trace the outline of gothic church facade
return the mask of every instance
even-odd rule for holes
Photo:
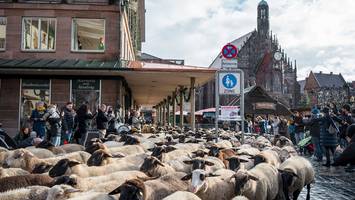
[[[243,70],[245,79],[245,87],[249,87],[255,85],[260,86],[266,90],[271,96],[277,99],[282,103],[291,108],[296,108],[300,99],[300,86],[297,81],[297,65],[295,60],[294,64],[281,47],[276,36],[270,32],[269,7],[266,1],[262,0],[257,7],[257,29],[229,43],[236,45],[239,51],[238,58],[238,68]],[[196,105],[198,110],[215,107],[215,84],[213,80],[199,89],[198,92]],[[235,97],[231,96],[222,96],[220,99],[220,105],[232,105]],[[212,63],[209,68],[221,68],[222,64],[222,57],[221,52]]]

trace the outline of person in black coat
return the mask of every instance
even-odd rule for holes
[[[62,112],[62,133],[62,145],[64,142],[65,141],[69,143],[71,142],[72,136],[74,129],[74,119],[76,114],[73,108],[73,104],[72,102],[68,102],[64,108]]]
[[[346,139],[346,133],[348,126],[352,124],[352,119],[350,111],[351,109],[349,105],[348,104],[344,104],[346,105],[343,105],[341,110],[341,114],[338,121],[339,122],[341,126],[339,128],[340,131],[339,136],[339,143],[342,148],[346,148],[348,144],[348,142]]]
[[[93,116],[89,109],[87,104],[82,104],[79,108],[77,112],[77,114],[75,118],[75,122],[77,129],[75,133],[74,137],[79,144],[85,145],[87,137],[87,133],[91,126],[91,122],[93,118]]]
[[[97,128],[99,131],[100,136],[99,136],[101,139],[105,137],[107,128],[108,128],[108,117],[106,113],[106,106],[107,105],[103,104],[99,107],[98,112],[96,118],[96,122]]]
[[[310,133],[315,150],[314,153],[314,159],[315,159],[319,162],[321,162],[323,158],[323,154],[322,149],[320,142],[320,125],[319,120],[316,120],[319,118],[320,112],[318,108],[314,107],[311,112],[312,114],[310,120],[305,123],[305,125],[309,126]]]
[[[341,155],[336,158],[334,164],[333,162],[332,166],[344,166],[350,164],[350,166],[345,169],[346,171],[351,172],[355,172],[355,130],[355,124],[351,124],[347,129],[347,137],[350,141],[348,146],[344,150],[341,154]]]

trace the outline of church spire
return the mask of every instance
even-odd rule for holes
[[[259,35],[265,37],[265,38],[268,37],[269,33],[269,7],[266,1],[264,0],[263,0],[258,4],[257,13],[257,28]]]

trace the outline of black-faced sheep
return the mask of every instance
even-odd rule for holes
[[[170,166],[161,162],[160,160],[153,156],[146,157],[143,163],[140,168],[140,172],[141,171],[145,173],[149,176],[154,177],[158,177],[171,173],[175,172],[175,170]]]

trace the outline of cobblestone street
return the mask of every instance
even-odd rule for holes
[[[344,171],[344,167],[334,167],[328,168],[321,166],[321,163],[313,162],[312,163],[316,171],[316,184],[312,185],[311,192],[311,199],[322,200],[355,200],[355,190],[354,192],[355,184],[355,173],[349,173]],[[301,194],[299,199],[306,199],[306,195],[307,191],[305,187]]]

